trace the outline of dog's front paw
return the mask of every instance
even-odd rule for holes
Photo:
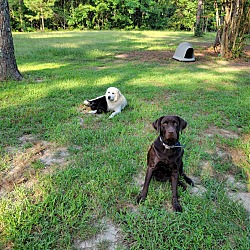
[[[179,200],[173,200],[173,211],[176,212],[182,212],[182,208],[178,201]]]
[[[121,112],[120,110],[115,110],[109,117],[109,118],[113,118],[113,117]]]
[[[142,194],[139,194],[136,199],[138,204],[141,202],[145,201],[146,197],[142,196]]]

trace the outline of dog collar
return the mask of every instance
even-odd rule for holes
[[[170,146],[163,142],[162,138],[160,136],[160,140],[165,148],[166,149],[181,148],[185,147],[186,146],[182,145],[178,142],[174,145]]]

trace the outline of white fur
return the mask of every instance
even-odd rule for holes
[[[96,114],[97,112],[97,110],[92,110],[87,113],[91,114]]]
[[[109,87],[107,90],[105,95],[107,103],[108,109],[108,111],[115,111],[108,117],[111,118],[113,117],[122,111],[127,104],[127,102],[125,98],[121,93],[120,90],[114,87]]]
[[[84,100],[84,105],[89,105],[89,101],[88,100]]]

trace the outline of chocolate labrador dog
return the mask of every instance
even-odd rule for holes
[[[150,148],[148,152],[147,159],[147,164],[148,166],[144,184],[141,192],[137,198],[137,202],[145,200],[147,195],[150,182],[152,177],[160,181],[165,181],[170,180],[172,187],[172,199],[173,211],[178,212],[182,212],[182,208],[178,201],[177,192],[177,185],[181,185],[185,191],[186,185],[179,180],[179,176],[183,177],[183,178],[189,185],[194,186],[193,181],[188,177],[187,177],[183,171],[183,163],[182,158],[184,151],[183,147],[179,141],[179,134],[182,130],[186,128],[187,122],[181,118],[177,116],[162,116],[153,123],[153,127],[158,131],[159,135],[153,143]]]

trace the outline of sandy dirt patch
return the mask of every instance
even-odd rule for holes
[[[45,174],[54,170],[53,166],[59,166],[61,167],[66,165],[70,162],[68,161],[69,153],[65,147],[59,147],[52,143],[45,141],[36,140],[36,138],[31,135],[24,135],[23,137],[19,138],[20,146],[16,148],[12,147],[7,148],[6,151],[8,152],[10,160],[6,169],[0,173],[0,197],[6,193],[12,191],[16,186],[26,183],[24,184],[30,185],[36,181],[35,175],[39,172]]]

